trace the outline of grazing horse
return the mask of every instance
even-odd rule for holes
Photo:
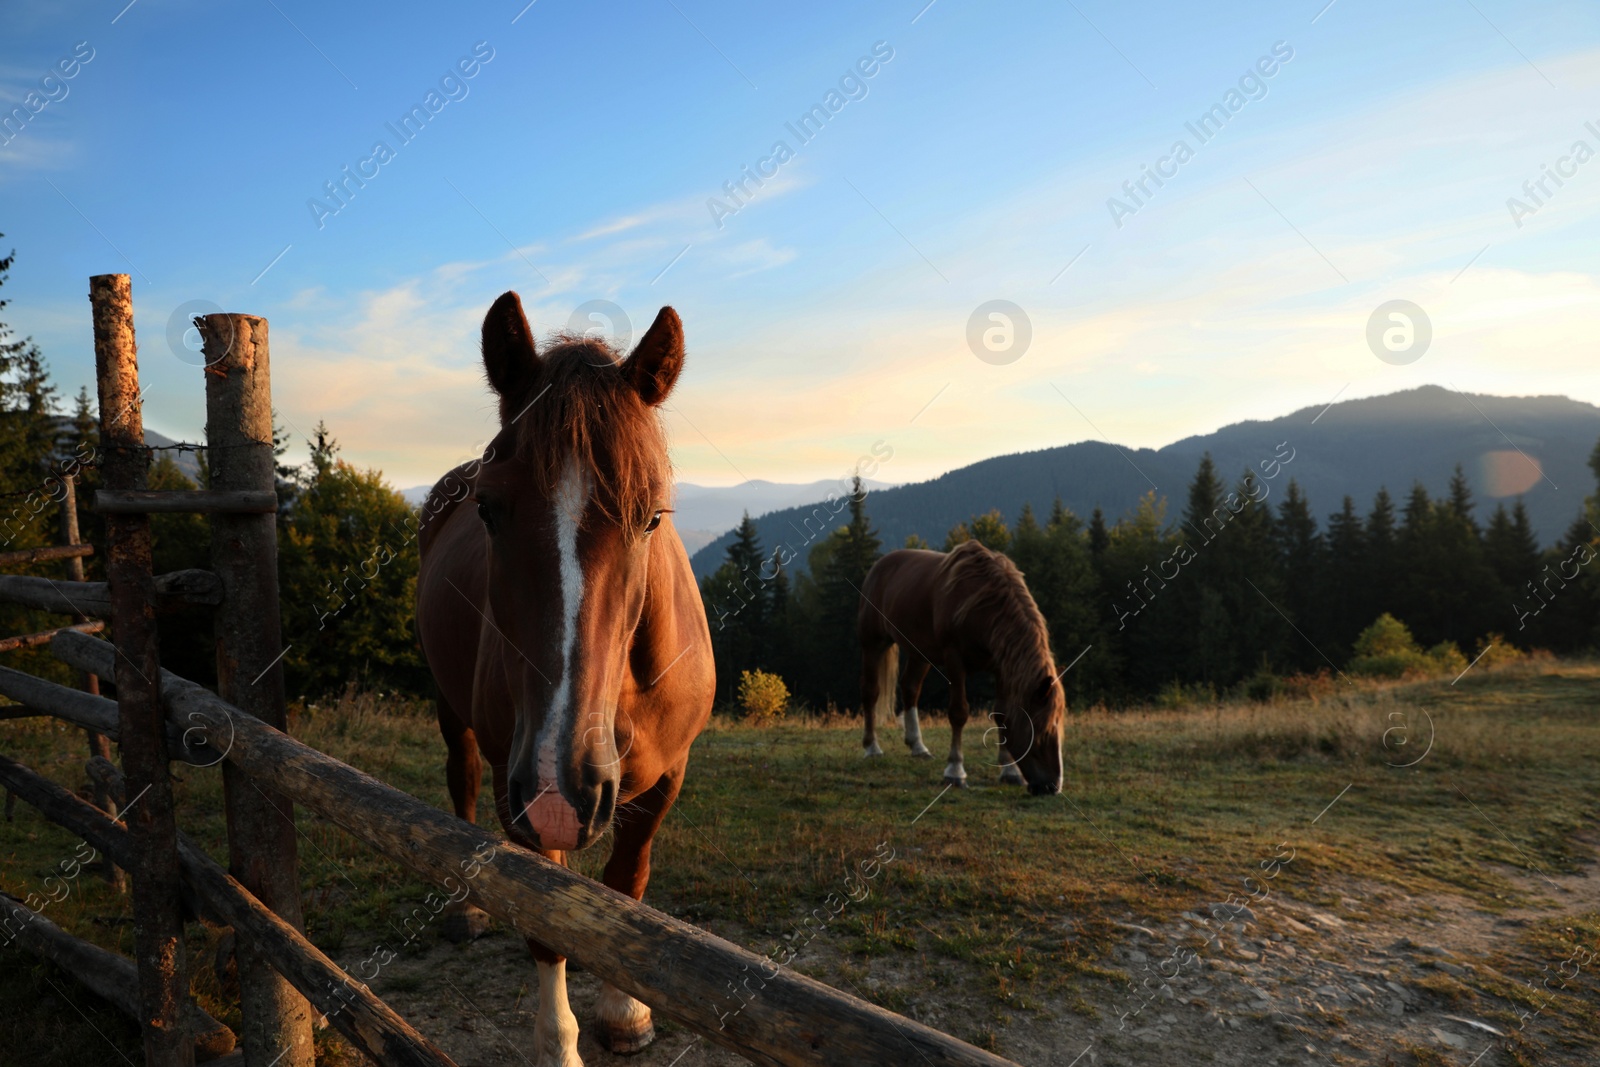
[[[882,756],[876,740],[876,720],[893,713],[898,662],[905,659],[899,678],[905,740],[913,756],[929,758],[932,754],[922,742],[917,704],[930,665],[941,670],[952,686],[948,714],[953,736],[944,781],[965,787],[961,737],[969,716],[964,681],[971,672],[990,670],[997,676],[998,700],[992,716],[1000,728],[1003,783],[1026,784],[1033,795],[1058,794],[1062,780],[1061,743],[1065,705],[1051,653],[1046,625],[1018,569],[1007,557],[969,540],[948,553],[911,549],[893,550],[876,562],[864,581],[858,614],[865,756]]]
[[[667,515],[673,484],[659,408],[673,387],[684,361],[682,326],[674,309],[664,308],[627,359],[598,340],[562,336],[539,353],[516,293],[497,298],[482,325],[482,358],[488,381],[499,398],[500,428],[481,461],[458,468],[435,485],[424,511],[416,611],[422,645],[440,693],[436,712],[447,747],[448,787],[458,816],[474,822],[483,758],[492,770],[495,810],[510,839],[558,862],[616,830],[603,884],[639,900],[649,880],[651,842],[683,784],[691,744],[709,720],[715,687],[709,629],[685,550]],[[579,1067],[578,1024],[567,1001],[564,958],[530,939],[541,985],[535,1034],[537,1067]],[[602,1039],[614,1052],[638,1051],[655,1036],[649,1008],[607,983],[597,1003]]]

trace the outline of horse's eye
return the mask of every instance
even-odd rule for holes
[[[646,533],[652,532],[658,528],[662,520],[663,511],[655,512],[645,528]]]
[[[492,531],[494,524],[494,509],[487,503],[480,500],[477,504],[477,510],[479,518],[484,524],[488,528]]]

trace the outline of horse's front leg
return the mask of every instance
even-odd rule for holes
[[[578,1051],[579,1024],[569,1004],[566,976],[566,958],[533,939],[527,939],[527,945],[536,963],[539,985],[539,1003],[535,1026],[535,1044],[534,1067],[584,1067]],[[509,811],[506,768],[495,763],[492,767],[496,811],[513,843],[529,848],[555,863],[565,865],[563,852],[537,849]]]
[[[604,885],[641,901],[648,882],[653,838],[680,790],[687,764],[686,760],[663,775],[653,787],[618,809],[613,850],[601,877]],[[650,1008],[607,981],[603,985],[596,1007],[602,1041],[612,1053],[624,1055],[641,1051],[655,1039]]]
[[[535,1067],[584,1067],[578,1051],[579,1025],[568,1000],[565,958],[530,938],[527,943],[536,962],[539,981],[539,1004],[535,1027]],[[558,863],[562,862],[562,854],[558,852],[541,852],[544,856]]]
[[[1000,762],[1000,783],[1008,785],[1025,785],[1025,780],[1019,769],[1007,743],[1003,740],[998,747],[998,758]],[[1001,734],[1004,738],[1004,731],[1002,727]]]

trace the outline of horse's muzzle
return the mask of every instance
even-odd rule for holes
[[[1029,794],[1035,796],[1058,795],[1061,790],[1061,783],[1059,779],[1034,779],[1029,781],[1027,786]]]
[[[576,808],[553,786],[542,786],[533,799],[520,803],[521,819],[536,837],[540,848],[545,850],[574,851],[584,849],[602,835],[609,826],[615,813],[617,782],[608,779],[603,781],[583,799],[589,801]],[[512,798],[514,806],[519,798],[513,782]]]

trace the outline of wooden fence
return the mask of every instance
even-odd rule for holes
[[[89,731],[93,805],[1,754],[0,785],[85,841],[130,875],[136,958],[130,962],[82,942],[18,902],[0,896],[0,921],[20,945],[60,963],[141,1022],[148,1067],[179,1067],[217,1056],[253,1067],[313,1067],[312,1017],[322,1014],[351,1044],[381,1064],[450,1066],[450,1058],[307,940],[303,932],[293,805],[304,805],[380,852],[554,949],[703,1037],[761,1064],[1005,1065],[1010,1062],[802,976],[572,872],[306,746],[286,734],[276,565],[274,468],[267,322],[247,315],[209,315],[198,321],[204,344],[210,489],[183,493],[148,491],[129,278],[107,274],[91,278],[104,486],[94,503],[107,522],[106,583],[84,582],[70,484],[64,498],[63,546],[0,555],[0,566],[66,558],[71,581],[0,575],[0,599],[74,617],[71,626],[0,641],[0,650],[41,645],[81,672],[77,690],[0,667],[0,693],[14,701],[0,716],[52,715]],[[243,1023],[237,1036],[191,1004],[182,939],[186,914],[233,927]],[[222,769],[229,849],[227,870],[195,846],[176,826],[168,763],[174,759]],[[219,681],[216,693],[161,669],[155,615],[169,603],[214,606]],[[153,575],[149,513],[179,511],[212,514],[211,570]],[[116,701],[98,695],[97,678],[115,679]],[[93,637],[109,619],[114,642]],[[109,761],[113,739],[120,748],[121,770]]]

